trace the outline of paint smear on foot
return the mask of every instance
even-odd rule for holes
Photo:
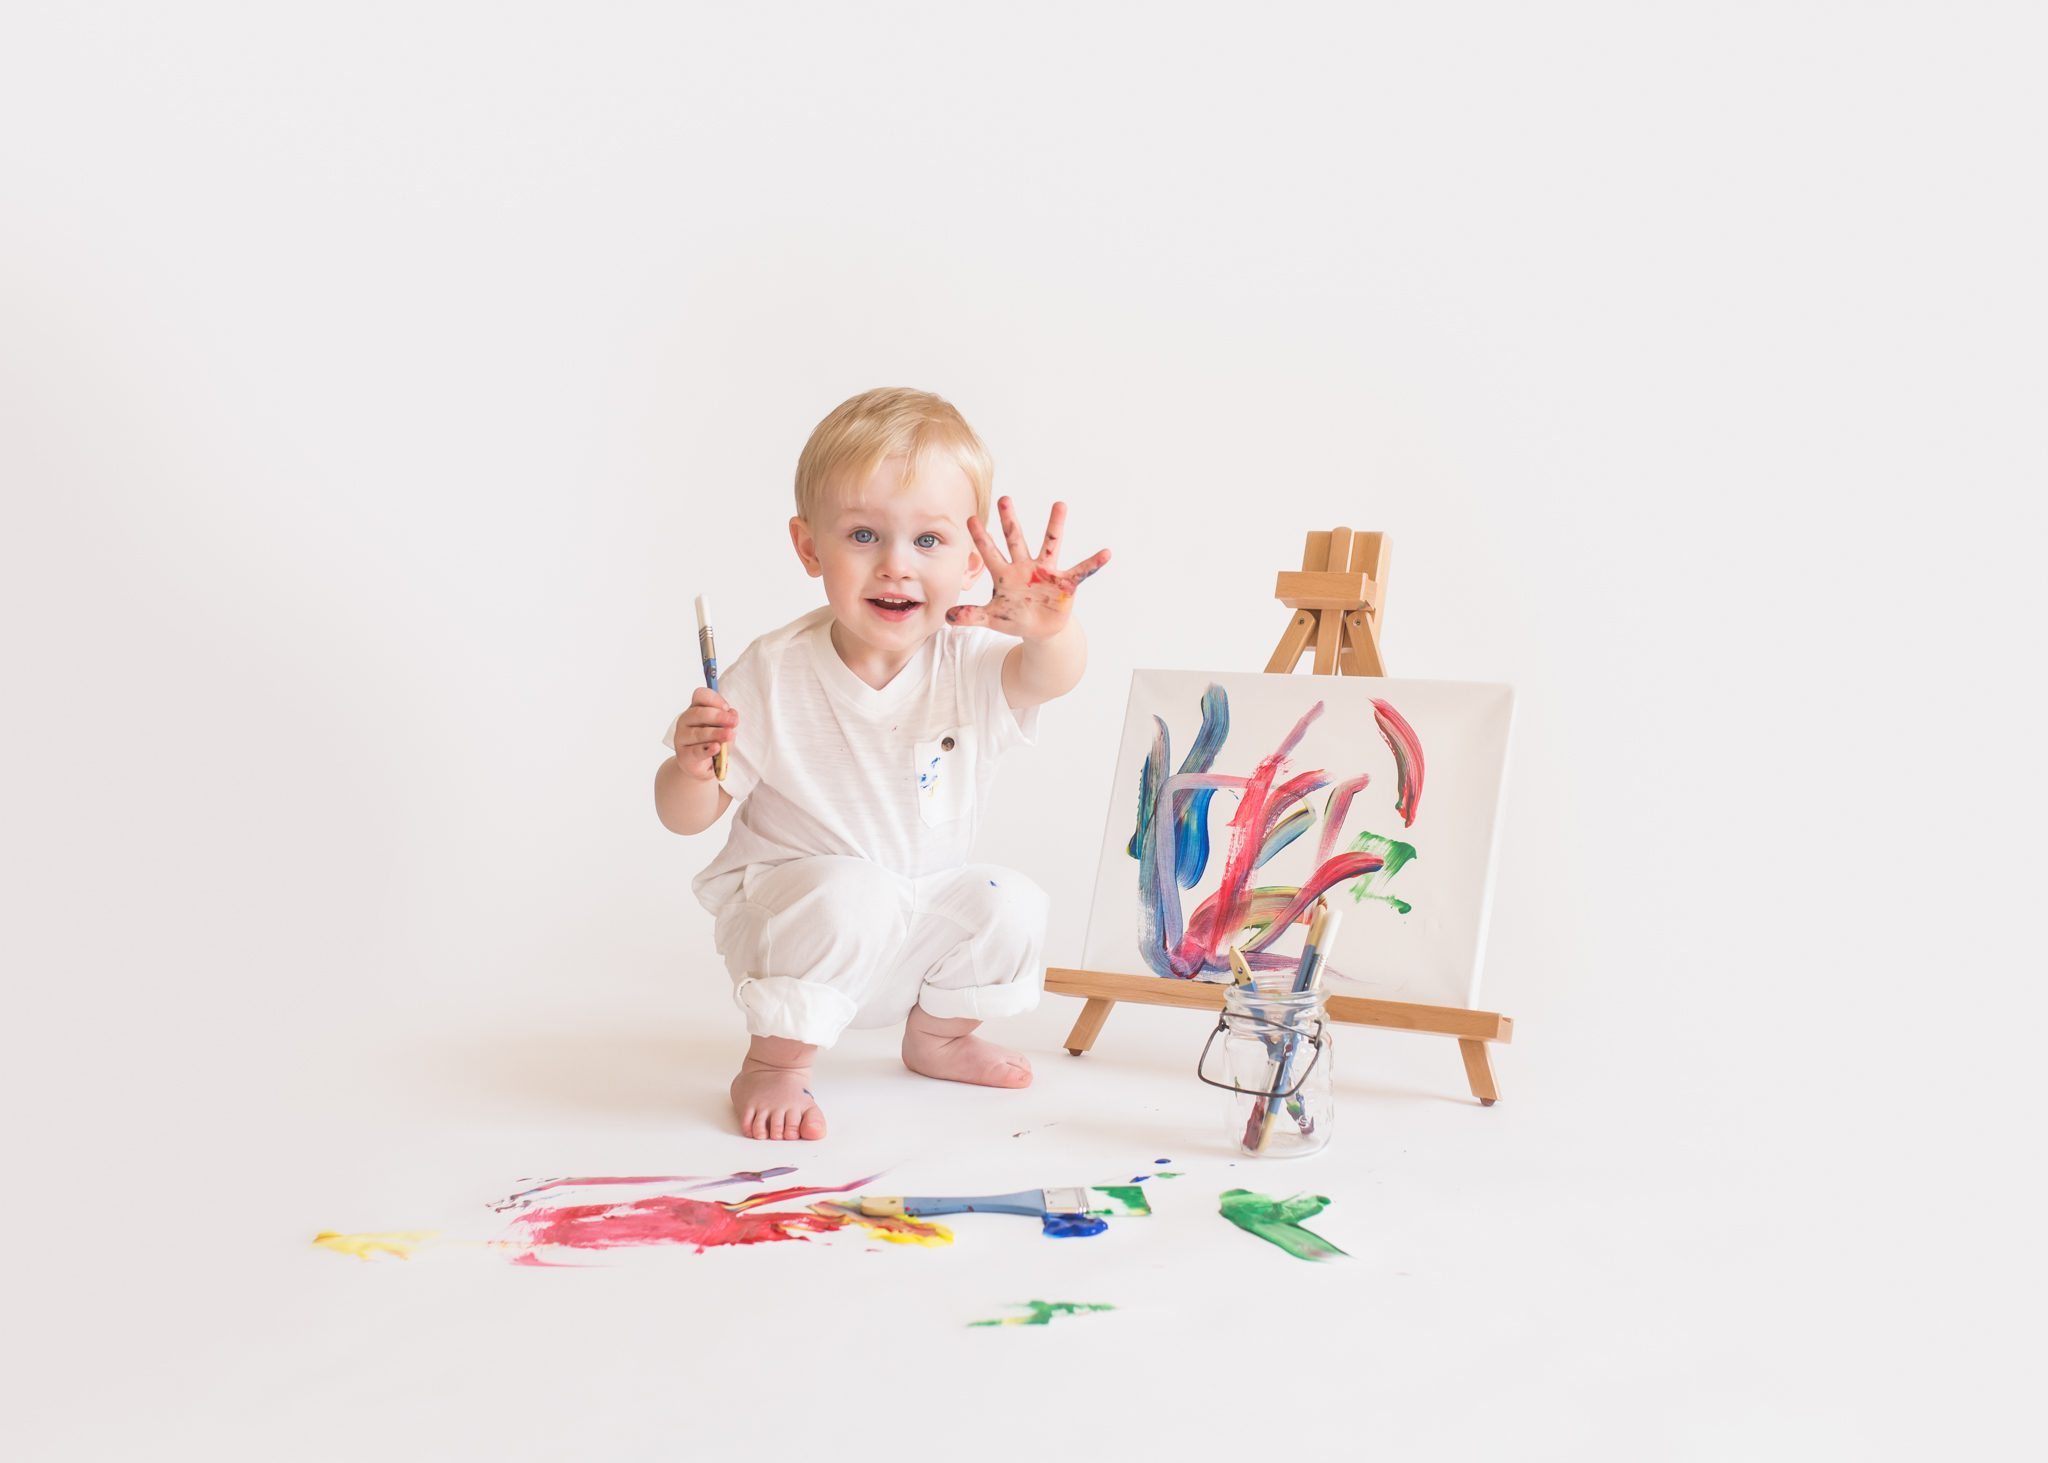
[[[1241,1189],[1224,1190],[1220,1197],[1220,1213],[1233,1224],[1301,1259],[1315,1261],[1345,1256],[1344,1252],[1304,1227],[1301,1222],[1322,1212],[1331,1202],[1326,1196],[1296,1195],[1283,1200]]]
[[[1048,1325],[1056,1316],[1072,1316],[1084,1313],[1113,1311],[1116,1307],[1108,1304],[1065,1302],[1048,1302],[1034,1300],[1023,1303],[1029,1315],[975,1321],[969,1323],[970,1327],[1015,1326],[1025,1325],[1038,1326]]]
[[[439,1231],[403,1231],[350,1233],[320,1232],[313,1238],[314,1245],[339,1253],[353,1255],[360,1259],[369,1260],[377,1253],[389,1254],[400,1259],[409,1259],[418,1248],[436,1235]]]

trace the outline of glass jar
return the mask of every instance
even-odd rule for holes
[[[1247,1155],[1262,1157],[1299,1156],[1321,1150],[1329,1142],[1334,1114],[1332,1044],[1323,991],[1263,990],[1256,982],[1227,988],[1224,1008],[1197,1064],[1200,1080],[1231,1093],[1229,1138],[1233,1146]]]

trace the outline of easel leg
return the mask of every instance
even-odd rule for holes
[[[1268,673],[1290,674],[1294,671],[1316,627],[1316,617],[1312,612],[1301,610],[1295,612],[1266,668]]]
[[[1487,1042],[1460,1038],[1459,1043],[1471,1091],[1483,1106],[1492,1106],[1498,1099],[1498,1092],[1491,1067]],[[1084,1011],[1083,1022],[1087,1015]]]
[[[1115,1002],[1105,998],[1089,998],[1064,1044],[1070,1054],[1078,1056],[1086,1052],[1098,1037]]]

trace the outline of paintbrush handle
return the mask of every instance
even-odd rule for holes
[[[974,1197],[864,1196],[859,1200],[860,1212],[869,1217],[907,1217],[979,1212],[1040,1216],[1047,1212],[1043,1191],[1035,1190],[1003,1195]]]

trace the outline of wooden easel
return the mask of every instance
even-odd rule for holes
[[[1279,572],[1274,596],[1294,612],[1265,670],[1290,675],[1313,645],[1315,674],[1384,675],[1379,639],[1384,610],[1389,545],[1381,532],[1359,533],[1342,527],[1307,534],[1301,570]],[[1326,1000],[1329,1017],[1340,1022],[1446,1035],[1457,1038],[1471,1092],[1486,1107],[1499,1099],[1487,1044],[1512,1041],[1512,1018],[1493,1012],[1335,995]],[[1225,986],[1209,982],[1049,967],[1044,989],[1087,1001],[1064,1045],[1077,1057],[1094,1045],[1115,1003],[1121,1001],[1215,1011],[1223,1008]]]

